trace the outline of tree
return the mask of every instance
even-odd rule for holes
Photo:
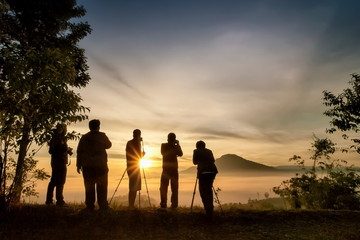
[[[1,176],[1,193],[15,203],[19,202],[28,176],[29,166],[33,166],[32,158],[33,154],[29,153],[31,145],[35,143],[40,147],[49,140],[51,129],[58,123],[64,123],[68,124],[87,119],[86,113],[89,109],[81,105],[82,97],[73,90],[77,88],[82,88],[86,86],[90,79],[84,50],[78,47],[78,42],[92,31],[88,23],[71,21],[72,19],[84,16],[86,12],[84,8],[76,5],[76,0],[33,0],[29,1],[19,0],[1,0],[0,7],[0,118],[1,129],[0,138],[2,143]],[[9,173],[4,171],[9,170],[10,154],[17,155],[13,165],[15,169],[13,175],[13,182],[7,187],[4,183]]]
[[[289,159],[295,162],[302,170],[302,174],[297,173],[296,177],[283,181],[280,186],[273,188],[273,192],[288,200],[294,208],[325,209],[360,209],[360,198],[359,194],[360,178],[353,167],[345,167],[346,162],[339,160],[332,160],[331,156],[335,151],[335,144],[329,139],[320,139],[315,137],[312,147],[312,155],[310,158],[313,162],[312,168],[305,168],[305,161],[299,156],[296,155]]]
[[[360,74],[351,74],[351,81],[348,83],[352,86],[346,89],[340,94],[336,96],[332,93],[328,91],[323,91],[324,97],[324,105],[331,108],[324,112],[325,115],[332,118],[330,122],[331,128],[326,131],[329,133],[334,133],[337,129],[343,132],[352,131],[356,133],[360,131]],[[354,143],[350,147],[360,153],[360,138],[354,138],[350,140]],[[346,134],[342,134],[344,139],[348,139],[350,137]]]
[[[280,186],[272,188],[275,193],[289,200],[293,207],[298,208],[302,207],[311,208],[340,209],[360,209],[360,198],[359,194],[360,180],[360,176],[352,166],[348,167],[346,161],[338,160],[332,160],[331,157],[336,151],[335,144],[329,139],[320,139],[315,137],[314,143],[312,145],[312,155],[310,158],[313,162],[311,169],[305,168],[305,161],[299,156],[294,155],[289,161],[295,161],[297,165],[301,167],[303,172],[301,175],[297,173],[295,177],[285,181],[284,180]],[[360,129],[360,75],[353,73],[350,83],[351,87],[344,90],[337,96],[327,90],[323,92],[324,96],[323,100],[325,106],[331,107],[323,113],[332,118],[330,122],[331,128],[327,129],[327,133],[333,133],[339,130],[343,132],[352,131],[358,133]],[[353,138],[350,149],[355,149],[360,154],[360,138]],[[348,134],[343,134],[343,139],[349,139]],[[342,151],[347,153],[348,149],[342,149]]]

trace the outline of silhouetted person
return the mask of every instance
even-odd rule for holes
[[[183,154],[181,147],[178,140],[176,140],[176,135],[173,133],[169,133],[168,136],[167,143],[162,143],[161,148],[161,153],[163,157],[163,163],[162,167],[163,169],[161,177],[160,190],[161,203],[160,204],[161,208],[167,208],[167,194],[169,182],[170,181],[172,194],[171,195],[171,208],[178,208],[178,181],[179,177],[178,170],[178,162],[177,157],[180,156],[180,158]]]
[[[142,149],[142,143],[141,132],[138,128],[133,131],[133,139],[127,142],[126,149],[127,172],[129,179],[129,194],[128,198],[129,204],[129,208],[134,208],[134,205],[136,197],[136,193],[141,190],[141,182],[140,161],[141,159],[145,154]]]
[[[112,145],[105,133],[99,131],[100,129],[100,120],[90,120],[89,125],[90,131],[81,137],[77,150],[77,171],[79,175],[82,170],[84,180],[85,190],[85,203],[87,209],[92,210],[95,208],[95,191],[97,195],[97,201],[100,209],[105,210],[109,208],[107,199],[108,177],[108,170],[106,149],[109,149]]]
[[[48,186],[46,198],[46,204],[53,204],[53,192],[56,187],[56,195],[55,193],[56,201],[56,205],[61,206],[65,204],[63,194],[64,185],[66,180],[67,167],[68,161],[68,154],[72,156],[72,150],[67,144],[67,139],[66,135],[67,131],[67,126],[64,124],[58,124],[54,130],[53,129],[53,134],[49,144],[49,152],[51,155],[51,161],[52,175]]]
[[[210,218],[212,217],[214,205],[213,207],[213,182],[217,173],[218,173],[215,163],[215,160],[212,151],[206,148],[206,144],[202,141],[198,141],[196,144],[196,148],[193,153],[193,161],[194,165],[197,165],[197,176],[199,180],[199,189],[201,197],[206,213],[206,215]]]

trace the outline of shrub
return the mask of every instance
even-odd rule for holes
[[[295,156],[289,159],[295,162],[302,170],[302,174],[297,173],[296,176],[288,180],[283,181],[281,185],[273,188],[273,192],[288,200],[293,208],[324,209],[360,209],[360,198],[359,194],[360,180],[360,176],[352,166],[348,167],[346,161],[338,160],[332,160],[330,156],[335,152],[335,145],[330,139],[319,139],[316,136],[311,150],[313,154],[310,158],[313,162],[313,166],[309,168],[305,168],[304,161],[300,156]]]

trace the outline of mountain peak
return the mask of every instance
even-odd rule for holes
[[[226,171],[270,171],[275,170],[275,168],[261,164],[251,161],[245,159],[237,155],[233,154],[226,154],[217,159],[215,163],[219,170]]]
[[[257,172],[262,174],[268,172],[274,172],[278,171],[276,168],[265,165],[251,161],[245,159],[235,154],[226,154],[220,157],[221,158],[216,159],[215,164],[217,167],[220,174],[225,173],[230,173],[230,174],[242,172],[240,173],[245,174],[248,172],[249,174],[253,174]],[[196,166],[192,167],[191,167],[184,171],[184,173],[195,173],[196,171]]]

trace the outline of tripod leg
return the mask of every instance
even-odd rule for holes
[[[141,206],[141,191],[139,189],[139,210]]]
[[[114,197],[116,192],[117,192],[119,186],[122,180],[123,179],[126,172],[127,168],[126,168],[117,186],[109,202],[109,206],[112,201]]]
[[[196,179],[196,180],[193,193],[191,204],[191,208],[190,209],[192,213],[193,204],[196,191],[197,184],[198,180],[197,176]]]
[[[149,205],[151,209],[151,203],[148,189],[147,182],[145,174],[145,171],[143,167],[142,171],[143,170],[144,179],[145,181],[146,189],[148,197]]]

